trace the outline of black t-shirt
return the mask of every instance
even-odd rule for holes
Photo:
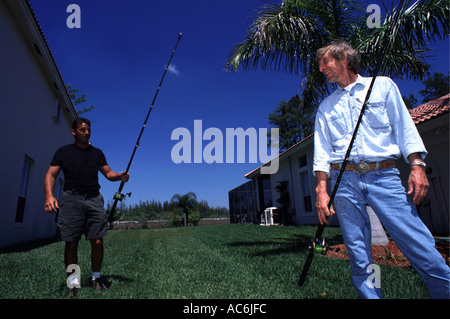
[[[101,150],[90,145],[85,149],[81,149],[74,144],[70,144],[62,147],[57,150],[50,164],[52,166],[60,166],[65,176],[64,190],[74,190],[82,193],[95,192],[99,190],[100,186],[98,182],[98,171],[100,167],[107,165],[107,162],[105,156]]]

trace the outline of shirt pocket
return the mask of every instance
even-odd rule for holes
[[[389,120],[384,102],[369,102],[367,105],[366,114],[365,114],[367,121],[368,125],[374,130],[387,129],[390,125]]]
[[[342,139],[348,132],[348,127],[347,122],[343,114],[342,113],[340,114],[334,114],[327,118],[328,127],[330,132],[330,137],[332,141],[336,141]]]

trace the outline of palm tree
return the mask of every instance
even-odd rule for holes
[[[183,210],[184,218],[184,226],[187,226],[188,218],[189,213],[193,212],[193,211],[197,206],[197,201],[196,194],[192,192],[188,192],[187,194],[182,195],[178,194],[178,193],[172,196],[171,201],[173,203],[178,207],[182,209]]]
[[[393,19],[396,10],[401,10],[397,26],[390,40],[391,48],[384,59],[385,73],[392,77],[405,77],[422,80],[429,71],[429,66],[426,61],[427,43],[447,37],[449,32],[449,0],[418,0],[411,5],[411,0],[406,0],[403,7],[388,9],[380,28],[371,28],[367,27],[366,5],[354,0],[286,0],[280,4],[269,4],[262,7],[247,33],[246,39],[233,48],[227,61],[226,69],[236,71],[241,67],[245,70],[258,68],[285,71],[299,75],[303,72],[302,87],[302,98],[307,107],[316,107],[322,99],[330,93],[330,87],[316,66],[315,51],[333,40],[346,40],[361,54],[361,74],[372,74],[382,51],[382,45]]]

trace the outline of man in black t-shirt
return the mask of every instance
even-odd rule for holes
[[[91,122],[87,119],[79,118],[73,122],[72,131],[75,140],[73,144],[66,145],[57,150],[52,160],[44,182],[46,200],[45,205],[45,211],[55,214],[59,208],[58,225],[58,234],[61,240],[66,241],[64,257],[66,268],[70,265],[77,265],[77,253],[78,243],[83,233],[91,243],[92,285],[96,290],[105,290],[106,286],[102,283],[100,274],[103,257],[103,237],[107,235],[108,223],[104,207],[104,200],[99,191],[98,170],[110,181],[121,181],[128,182],[129,174],[124,172],[118,173],[111,170],[102,151],[89,144]],[[59,203],[53,195],[53,191],[56,178],[62,169],[65,178],[64,185],[64,193]],[[75,275],[70,276],[71,282],[67,282],[69,289],[69,297],[77,296],[80,286],[80,279]]]

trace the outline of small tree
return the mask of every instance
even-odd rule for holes
[[[423,104],[431,100],[439,98],[449,93],[450,89],[450,76],[446,76],[441,73],[434,73],[433,75],[423,82],[426,87],[418,92],[425,98],[422,101]]]
[[[169,215],[168,223],[169,227],[181,227],[183,224],[183,216],[182,209],[178,208],[174,209]]]
[[[441,73],[434,73],[432,76],[422,82],[426,87],[418,92],[423,96],[422,104],[428,102],[431,100],[436,99],[448,94],[450,91],[450,75],[445,76]],[[418,101],[412,93],[408,98],[402,97],[408,109],[414,108],[418,106]]]
[[[315,113],[314,108],[308,107],[300,97],[296,95],[287,102],[281,101],[274,113],[269,114],[269,123],[279,128],[279,147],[280,151],[283,151],[294,145],[309,135],[313,133],[314,129],[314,117]]]
[[[175,204],[175,205],[183,210],[184,220],[184,226],[187,226],[189,214],[194,212],[196,210],[198,203],[197,204],[197,199],[195,193],[191,192],[187,192],[189,193],[183,195],[177,194],[173,195],[171,199],[171,202]]]
[[[79,104],[87,102],[86,97],[88,97],[84,94],[80,95],[82,96],[77,97],[77,93],[79,92],[79,89],[72,88],[72,84],[66,84],[66,88],[71,98],[74,105],[75,106],[79,105]],[[91,107],[84,107],[77,110],[77,115],[81,115],[88,112],[96,108],[93,106],[89,106]]]

